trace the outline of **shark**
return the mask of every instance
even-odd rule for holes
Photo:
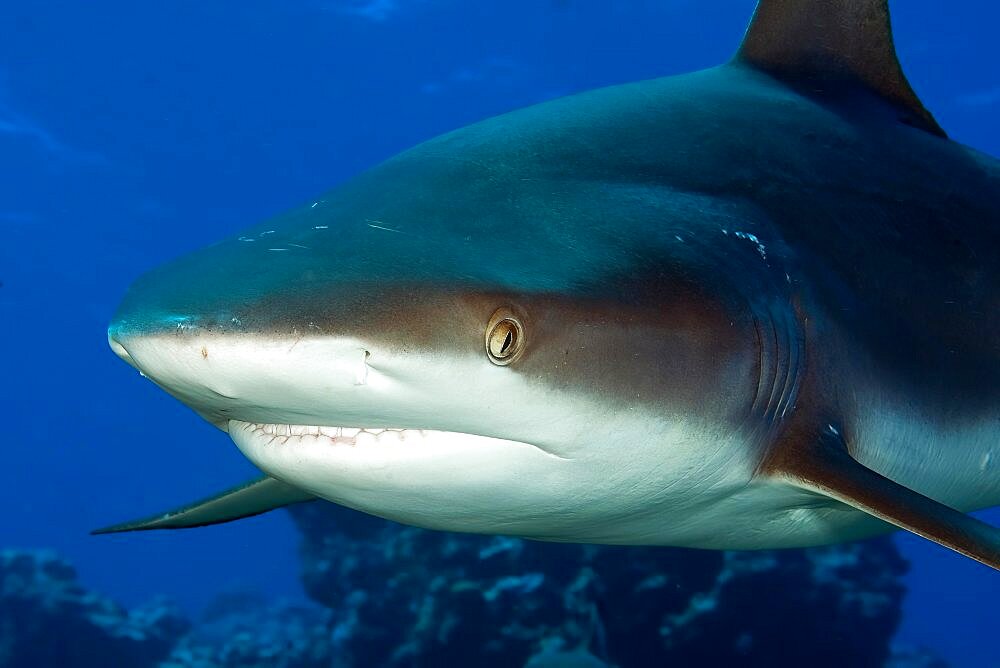
[[[1000,503],[1000,162],[950,139],[907,82],[894,48],[887,0],[761,0],[734,58],[709,70],[589,91],[494,117],[417,145],[286,214],[149,272],[130,287],[107,332],[116,355],[224,432],[264,476],[180,508],[101,529],[97,533],[206,526],[317,498],[418,527],[556,541],[726,549],[791,548],[859,539],[902,528],[1000,570],[1000,530],[968,514]]]

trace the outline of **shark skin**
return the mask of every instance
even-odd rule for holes
[[[1000,531],[961,513],[1000,504],[1000,162],[948,139],[902,77],[892,46],[886,2],[859,0],[829,3],[763,0],[738,57],[711,70],[582,93],[486,120],[412,148],[302,207],[153,271],[132,285],[108,331],[111,348],[150,379],[224,431],[266,476],[247,498],[224,494],[226,511],[215,516],[199,505],[105,531],[202,525],[316,497],[398,521],[435,529],[507,534],[545,540],[741,549],[809,546],[851,540],[903,527],[1000,569]],[[840,35],[856,23],[866,39]]]

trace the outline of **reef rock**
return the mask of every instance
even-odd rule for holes
[[[656,665],[883,666],[890,657],[890,640],[898,624],[906,564],[889,539],[805,550],[729,553],[663,548],[607,547],[556,544],[425,531],[382,521],[328,504],[307,504],[291,509],[302,534],[303,581],[309,596],[331,610],[331,648],[336,666],[418,666],[473,665],[481,667],[614,666],[625,668]]]
[[[280,601],[271,603],[250,592],[228,592],[222,594],[208,607],[197,626],[175,648],[168,660],[161,664],[160,668],[330,668],[334,666],[330,630],[330,612],[320,608]]]
[[[73,567],[50,551],[0,550],[0,666],[22,667],[58,666],[62,668],[105,666],[120,668],[140,668],[154,665],[168,654],[175,641],[189,628],[187,623],[172,604],[160,599],[130,611],[86,589],[79,584]]]
[[[949,668],[949,664],[930,649],[925,647],[915,647],[903,645],[893,646],[893,653],[883,668]]]

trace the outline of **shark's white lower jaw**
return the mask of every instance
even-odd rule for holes
[[[530,533],[529,528],[512,526],[550,504],[566,466],[571,462],[526,443],[464,433],[410,429],[386,430],[255,424],[233,420],[229,424],[229,434],[240,450],[264,472],[327,500],[394,520],[425,527],[463,531],[500,533],[505,525],[514,533]]]

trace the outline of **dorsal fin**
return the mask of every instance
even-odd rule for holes
[[[753,18],[736,58],[790,82],[807,82],[812,86],[819,82],[859,84],[880,96],[901,112],[901,120],[938,136],[946,136],[929,111],[925,109],[907,80],[899,63],[893,41],[887,0],[760,0]]]

